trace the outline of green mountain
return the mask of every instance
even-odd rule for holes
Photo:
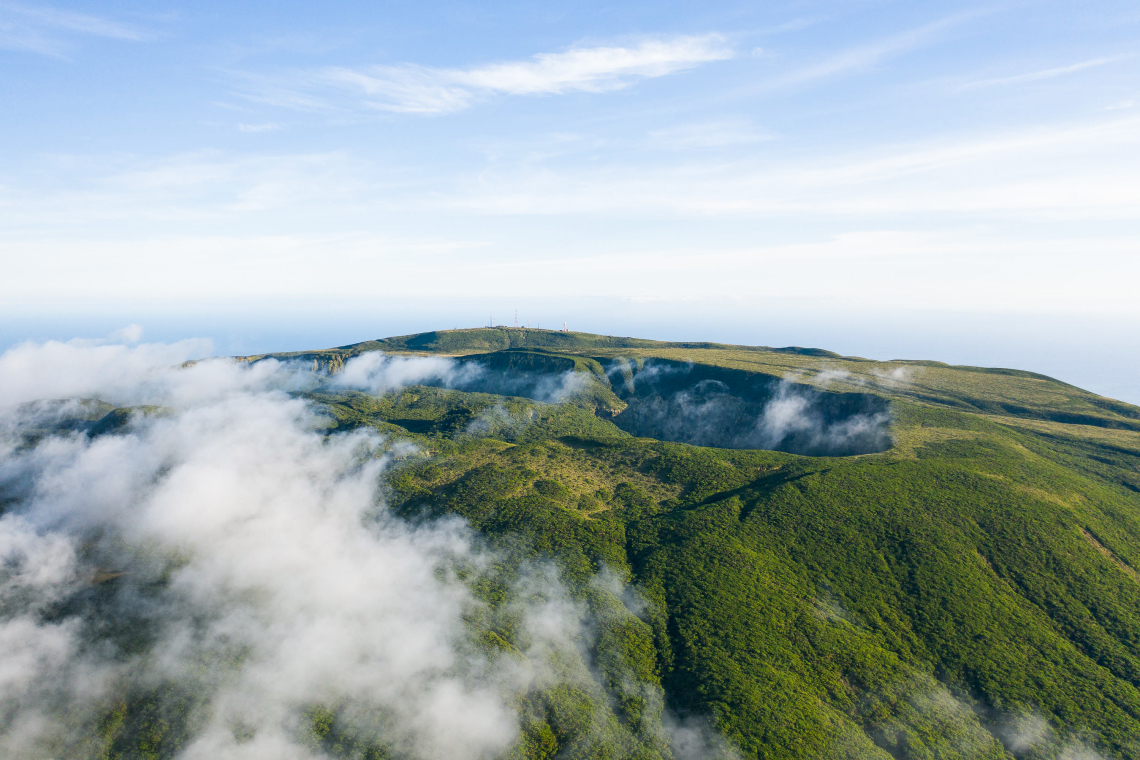
[[[520,659],[527,646],[518,623],[519,577],[550,561],[593,621],[579,659],[517,699],[523,733],[512,751],[516,758],[732,756],[751,758],[1140,758],[1140,410],[1035,373],[915,361],[878,362],[819,350],[665,342],[529,329],[490,328],[423,333],[310,352],[244,357],[308,362],[336,376],[352,358],[377,350],[390,354],[452,356],[467,378],[378,394],[327,387],[302,394],[326,409],[330,432],[370,427],[419,445],[387,477],[392,507],[410,520],[460,514],[494,547],[502,561],[470,575],[469,583],[486,605],[466,621],[485,656]],[[154,743],[153,696],[124,705],[105,725],[106,757],[144,757],[141,741]],[[386,757],[390,751],[357,734],[333,704],[312,711],[314,748],[336,756]],[[675,721],[711,723],[729,744],[687,756],[676,740]]]
[[[367,424],[414,438],[431,456],[409,462],[391,479],[399,509],[407,515],[457,513],[486,535],[524,547],[529,556],[552,555],[580,591],[603,565],[629,580],[648,604],[614,631],[611,681],[618,721],[637,728],[641,709],[623,683],[659,684],[667,704],[681,714],[708,715],[745,757],[1055,757],[1093,747],[1106,757],[1140,757],[1140,490],[1140,410],[1035,373],[910,361],[877,362],[813,349],[660,342],[575,333],[501,328],[431,332],[294,355],[334,369],[365,351],[454,355],[489,367],[539,375],[578,372],[593,381],[561,406],[514,398],[476,436],[471,423],[497,403],[491,395],[415,387],[395,396],[321,395],[341,429]],[[767,442],[790,453],[750,448],[745,427],[781,392],[811,405],[826,432],[855,417],[868,425],[885,413],[884,438],[872,431],[820,442],[790,436]],[[554,756],[573,741],[556,706],[532,706],[527,757]],[[687,398],[694,415],[672,428],[651,413],[655,404],[667,420],[685,410],[669,400],[704,382],[715,397]],[[692,432],[711,415],[717,430]]]

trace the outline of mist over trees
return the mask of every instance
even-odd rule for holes
[[[402,356],[349,348],[309,355],[191,361],[202,346],[27,344],[0,357],[0,751],[11,757],[710,758],[1029,758],[1128,757],[1140,740],[1137,556],[1140,418],[1133,409],[1025,372],[854,363],[824,352],[607,345],[599,338],[579,349],[478,351],[457,357]]]

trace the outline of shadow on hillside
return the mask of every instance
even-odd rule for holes
[[[612,420],[616,425],[634,435],[703,446],[744,449],[766,449],[813,456],[838,456],[881,452],[890,448],[889,419],[888,401],[872,394],[829,392],[759,374],[723,368],[651,359],[640,366],[627,362],[616,362],[607,369],[614,392],[629,406]]]
[[[653,359],[640,363],[616,361],[603,368],[592,360],[523,352],[506,351],[464,358],[464,362],[478,362],[483,369],[457,389],[523,397],[550,403],[577,401],[596,410],[597,415],[635,436],[708,447],[775,450],[811,456],[841,456],[881,452],[890,448],[888,401],[872,394],[831,392],[761,374],[719,367]],[[593,371],[581,365],[585,360]]]

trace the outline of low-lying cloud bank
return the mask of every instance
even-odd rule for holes
[[[823,392],[790,379],[759,385],[728,372],[719,372],[680,363],[648,362],[638,368],[627,362],[615,362],[608,371],[630,407],[615,418],[615,424],[636,435],[704,446],[777,450],[809,455],[849,455],[883,451],[891,446],[889,427],[891,418],[885,401],[866,394],[837,394]]]
[[[186,361],[209,347],[199,344],[113,346],[70,343],[19,346],[0,356],[0,757],[102,757],[131,736],[162,757],[276,759],[363,755],[369,746],[406,759],[491,758],[510,753],[521,735],[520,699],[529,691],[567,678],[604,707],[610,702],[587,651],[597,636],[596,610],[607,604],[624,616],[622,582],[604,578],[586,602],[572,599],[551,567],[524,568],[516,579],[518,646],[507,655],[482,646],[470,622],[490,614],[466,580],[498,569],[501,558],[456,517],[412,524],[394,516],[383,503],[382,476],[396,458],[416,452],[366,430],[330,435],[320,408],[291,392],[327,387],[388,392],[415,382],[465,388],[487,380],[486,369],[446,359],[362,356],[331,378],[299,364],[224,360]],[[677,758],[732,757],[733,750],[700,722],[681,724],[668,716],[659,687],[629,683],[647,698],[646,720],[657,721],[637,740]],[[132,407],[108,436],[93,427],[112,405]],[[573,390],[574,379],[554,375],[538,391],[553,399]]]
[[[826,392],[828,382],[846,377],[845,373],[824,372],[814,377],[814,387],[796,382],[797,377],[769,383],[753,380],[739,382],[726,373],[724,379],[705,375],[716,370],[682,363],[650,360],[637,367],[626,361],[613,362],[608,371],[611,384],[630,406],[612,419],[619,427],[636,435],[703,446],[776,450],[809,455],[849,455],[884,451],[890,447],[890,415],[884,400],[868,394]],[[333,387],[382,393],[414,383],[471,392],[524,397],[547,403],[560,403],[604,389],[605,383],[590,372],[528,369],[487,365],[477,360],[457,360],[440,357],[395,357],[372,351],[347,361],[343,370],[328,380]]]
[[[372,393],[382,393],[415,384],[473,392],[526,397],[545,403],[562,403],[582,389],[593,380],[587,373],[571,371],[545,373],[541,372],[492,368],[477,361],[460,361],[444,357],[410,357],[390,356],[378,351],[358,355],[345,363],[344,369],[328,378],[333,388],[363,390]]]
[[[135,418],[125,434],[92,438],[79,434],[51,436],[28,448],[9,436],[0,461],[0,487],[10,501],[0,522],[0,755],[14,757],[73,748],[121,695],[178,691],[191,719],[176,741],[183,757],[309,757],[305,716],[316,705],[353,704],[357,721],[384,728],[385,741],[419,758],[483,758],[503,752],[518,731],[509,695],[526,684],[522,669],[495,668],[464,652],[463,612],[475,602],[450,568],[482,562],[463,523],[446,520],[414,528],[390,515],[378,499],[378,482],[390,455],[378,455],[380,440],[370,432],[323,437],[321,420],[309,405],[282,392],[302,379],[279,366],[210,361],[171,370],[186,347],[98,348],[53,345],[21,348],[0,359],[0,380],[7,400],[24,400],[38,387],[58,396],[100,393],[117,401],[168,405],[166,415]],[[41,407],[9,407],[4,413],[7,430],[19,430]]]

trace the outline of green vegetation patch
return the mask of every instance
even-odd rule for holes
[[[520,396],[412,386],[387,395],[317,392],[306,396],[326,412],[329,432],[378,430],[389,446],[414,444],[384,481],[392,510],[412,521],[452,515],[464,518],[487,544],[493,563],[455,571],[478,601],[465,615],[471,653],[535,669],[535,677],[514,696],[520,722],[511,758],[671,758],[680,726],[710,725],[745,758],[1069,758],[1082,746],[1119,760],[1140,754],[1140,410],[1032,373],[909,362],[875,362],[811,350],[675,344],[550,331],[496,328],[419,334],[305,354],[326,368],[367,350],[463,354],[495,371],[589,376],[601,390],[552,404]],[[892,410],[890,448],[858,456],[805,456],[768,450],[714,448],[636,437],[613,423],[632,399],[622,385],[655,359],[700,365],[712,380],[741,377],[872,397]],[[172,685],[107,706],[92,757],[173,757],[197,718],[193,689]],[[404,757],[410,751],[384,717],[351,705],[311,705],[304,725],[313,751],[334,757]],[[538,656],[524,621],[560,586],[580,618],[567,646]],[[127,413],[101,408],[85,412],[85,424]]]

